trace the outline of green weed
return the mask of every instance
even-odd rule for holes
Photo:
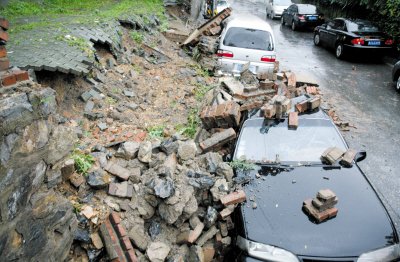
[[[162,126],[155,126],[148,128],[148,134],[151,139],[156,139],[154,138],[162,139],[164,136],[164,132],[165,126],[161,125]]]
[[[87,42],[84,38],[80,38],[73,36],[69,35],[65,35],[65,36],[60,35],[56,37],[56,40],[63,41],[67,42],[69,46],[73,46],[76,47],[82,51],[89,57],[94,57],[94,51],[93,51],[91,46],[88,41]]]
[[[246,171],[253,170],[256,166],[256,165],[245,159],[236,159],[232,161],[229,164],[232,168],[238,171]]]
[[[75,150],[71,157],[74,159],[75,163],[75,168],[77,172],[81,174],[86,175],[88,171],[92,166],[95,161],[95,160],[92,156],[88,154],[84,154],[81,152],[77,150]]]
[[[193,139],[195,135],[200,124],[200,119],[198,115],[198,110],[196,109],[191,109],[187,118],[187,122],[186,125],[179,125],[175,127],[176,130],[189,138]]]
[[[205,85],[197,83],[196,84],[196,89],[195,87],[194,92],[196,100],[200,102],[204,97],[206,93],[210,90],[214,88],[214,86]]]
[[[133,40],[138,44],[142,44],[144,40],[144,35],[140,32],[136,31],[132,31],[130,35]]]

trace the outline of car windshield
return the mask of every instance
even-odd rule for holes
[[[238,142],[235,154],[235,158],[239,159],[242,158],[258,162],[275,161],[278,154],[280,162],[321,162],[320,156],[327,148],[335,146],[346,151],[346,146],[330,120],[320,119],[299,119],[299,125],[297,130],[289,130],[287,120],[276,125],[270,126],[266,133],[264,128],[262,128],[264,119],[252,119],[245,122]]]
[[[317,12],[316,7],[312,5],[298,5],[298,10],[299,14],[316,14]]]
[[[227,46],[243,48],[249,49],[253,49],[271,51],[273,50],[273,42],[271,34],[269,32],[261,30],[245,28],[237,27],[232,27],[228,29],[228,30],[222,43]]]
[[[274,1],[275,5],[280,6],[288,6],[292,4],[291,0],[276,0]]]
[[[355,22],[347,21],[347,28],[349,32],[378,32],[379,30],[379,28],[373,24],[367,21],[361,21]]]

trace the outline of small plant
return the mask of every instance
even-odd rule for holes
[[[69,47],[70,46],[76,47],[82,51],[89,57],[94,57],[94,52],[92,49],[92,48],[88,42],[83,38],[79,38],[74,36],[68,35],[62,36],[64,35],[58,35],[60,36],[56,36],[56,40],[60,41],[64,41],[68,43]]]
[[[203,85],[204,84],[195,83],[196,87],[194,91],[195,96],[196,100],[200,102],[204,97],[206,93],[210,90],[214,88],[213,86]]]
[[[78,214],[79,213],[81,212],[83,205],[77,202],[75,202],[72,204],[74,213]]]
[[[131,34],[131,38],[138,44],[142,44],[144,39],[144,35],[141,33],[137,31],[132,31]]]
[[[195,70],[197,75],[204,77],[208,77],[210,76],[208,71],[202,68],[201,65],[197,64],[193,64],[189,66]]]
[[[109,105],[114,105],[118,102],[113,98],[111,97],[107,97],[105,100],[105,102]]]
[[[199,62],[201,57],[201,54],[197,46],[194,48],[193,47],[192,56],[193,60],[196,60],[194,61]]]
[[[191,138],[193,139],[196,133],[197,129],[200,124],[200,119],[198,115],[198,110],[196,109],[192,109],[189,113],[188,117],[187,118],[187,124],[184,126],[177,126],[178,131],[189,138]]]
[[[92,166],[95,161],[95,160],[92,155],[86,154],[85,154],[77,150],[75,150],[71,157],[74,159],[75,163],[75,167],[76,171],[80,174],[86,175],[88,171]]]
[[[229,165],[234,169],[238,171],[243,171],[245,172],[253,169],[257,166],[256,165],[247,160],[243,158],[239,159],[236,159],[230,162]]]
[[[164,136],[164,131],[165,127],[163,126],[155,126],[148,128],[148,133],[150,138],[155,139],[153,138],[158,138],[162,139]]]

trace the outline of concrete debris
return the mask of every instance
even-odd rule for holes
[[[227,143],[235,138],[236,138],[236,133],[233,128],[229,128],[215,134],[208,139],[205,140],[200,143],[200,148],[205,152],[212,150],[215,150]]]
[[[179,159],[184,161],[187,160],[194,159],[195,156],[197,152],[197,147],[194,141],[181,141],[178,143],[178,147],[177,151]]]
[[[133,193],[133,186],[126,181],[125,181],[121,183],[110,183],[108,192],[110,195],[125,198],[131,198]]]
[[[339,148],[335,147],[330,147],[323,152],[321,156],[321,159],[325,162],[332,165],[333,164],[334,164],[342,157],[345,152]]]
[[[358,152],[356,150],[352,149],[348,149],[344,154],[340,162],[340,164],[341,164],[346,167],[351,167],[353,164],[354,159],[356,156]]]
[[[151,262],[164,262],[169,253],[171,249],[168,245],[162,242],[153,242],[147,247],[146,254],[148,258]]]

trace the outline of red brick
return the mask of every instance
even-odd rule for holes
[[[118,259],[120,259],[115,261],[118,261],[123,262],[127,261],[126,256],[125,258],[125,254],[122,249],[120,245],[119,244],[119,243],[115,245],[113,245],[113,247],[116,252],[118,256]]]
[[[16,84],[16,78],[14,74],[6,73],[1,76],[1,82],[2,86],[8,86]]]
[[[5,30],[8,30],[9,28],[9,21],[7,19],[0,17],[0,27]]]
[[[4,71],[9,69],[10,65],[9,59],[6,57],[2,58],[0,58],[0,71]]]
[[[309,94],[314,95],[318,94],[317,88],[314,86],[306,86],[306,93]]]
[[[301,102],[296,104],[295,106],[296,110],[300,113],[306,112],[308,109],[308,103],[307,101],[303,101]]]
[[[9,41],[9,37],[8,33],[1,28],[0,29],[0,41],[8,42]]]
[[[133,249],[130,250],[126,252],[125,253],[126,257],[129,262],[137,262],[138,260],[135,253]]]
[[[294,73],[292,72],[291,71],[290,75],[286,76],[288,77],[288,87],[291,88],[295,88],[296,86],[296,77]]]
[[[0,58],[3,58],[7,56],[7,51],[5,46],[0,46]]]
[[[230,193],[230,194],[224,196],[220,199],[222,204],[226,206],[239,203],[246,201],[246,195],[244,191],[242,190],[238,190],[238,191]]]
[[[298,112],[290,112],[288,118],[288,125],[289,129],[297,129],[298,125]]]
[[[118,237],[112,226],[111,222],[108,220],[107,220],[104,222],[108,233],[113,244],[114,245],[119,243]]]
[[[124,236],[124,237],[120,239],[121,244],[122,248],[126,251],[133,249],[131,242],[128,236]]]
[[[115,228],[117,233],[120,238],[121,238],[127,235],[126,231],[122,224],[117,224]]]
[[[18,82],[23,81],[29,80],[29,75],[27,71],[19,70],[15,71],[14,72],[14,73]]]
[[[317,220],[318,223],[322,222],[328,219],[336,216],[338,212],[338,209],[336,208],[331,208],[321,212],[317,212],[319,211],[312,205],[312,199],[308,199],[303,202],[303,207],[305,211],[306,212]]]
[[[215,149],[223,145],[232,140],[236,137],[236,133],[232,127],[221,132],[217,133],[213,135],[209,138],[205,140],[200,143],[200,148],[205,152],[210,150]]]
[[[218,105],[215,112],[215,117],[218,127],[229,127],[225,125],[226,122],[224,118],[224,112],[227,105],[227,103],[223,103],[223,104]]]
[[[317,97],[315,97],[311,99],[308,101],[309,105],[308,108],[311,110],[313,110],[319,107],[321,103],[321,99],[318,95]]]
[[[112,226],[117,226],[115,225],[120,224],[121,220],[119,214],[117,212],[113,212],[110,214],[110,218],[109,216],[111,223],[114,225]]]

